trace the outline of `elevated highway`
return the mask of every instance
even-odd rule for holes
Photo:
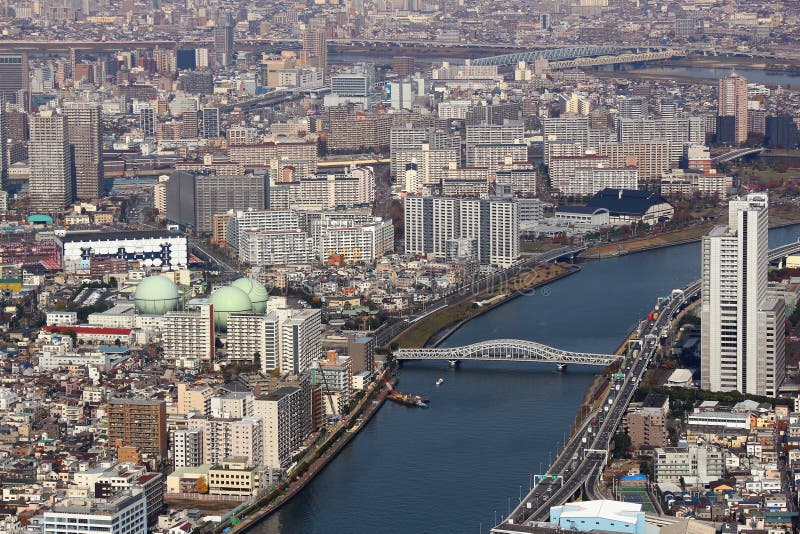
[[[723,163],[737,159],[750,155],[759,153],[764,151],[763,147],[759,148],[748,148],[736,149],[714,157],[711,159],[711,163],[716,164]]]
[[[575,494],[582,492],[590,499],[606,498],[598,486],[612,441],[630,402],[650,363],[660,347],[659,338],[669,330],[672,322],[683,309],[700,296],[701,281],[697,280],[673,292],[668,300],[660,304],[658,319],[648,323],[641,333],[638,351],[623,379],[613,385],[603,403],[603,410],[589,425],[585,425],[570,437],[558,458],[549,468],[543,483],[536,484],[509,516],[490,531],[495,534],[529,533],[536,522],[548,520],[551,507],[560,505],[571,500]],[[769,250],[768,261],[776,261],[786,256],[800,251],[800,240]]]

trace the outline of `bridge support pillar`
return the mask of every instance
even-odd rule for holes
[[[448,360],[450,368],[456,368],[459,366],[460,362],[459,360]]]

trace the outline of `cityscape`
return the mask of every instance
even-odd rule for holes
[[[795,534],[800,528],[800,7],[794,1],[688,0],[318,0],[302,2],[203,0],[0,0],[0,534],[292,534],[431,533],[524,534]]]

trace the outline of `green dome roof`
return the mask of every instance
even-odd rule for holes
[[[177,286],[170,280],[165,277],[158,275],[154,275],[145,278],[140,282],[136,288],[134,295],[134,300],[136,309],[139,313],[151,315],[162,315],[168,311],[177,309],[179,301],[179,294]]]
[[[229,313],[248,313],[252,311],[252,304],[247,294],[237,287],[227,286],[218,289],[211,294],[209,301],[213,306],[215,328],[222,330],[226,330],[228,317]]]
[[[257,314],[263,314],[266,310],[268,295],[267,289],[258,281],[252,278],[246,277],[242,277],[233,282],[230,286],[240,289],[247,294],[252,304],[252,311]]]

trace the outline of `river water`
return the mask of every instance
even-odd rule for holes
[[[583,395],[598,368],[572,366],[564,373],[556,373],[553,365],[516,363],[464,362],[459,369],[450,369],[446,363],[404,363],[400,375],[399,389],[421,394],[432,399],[429,410],[411,409],[388,403],[330,465],[291,502],[256,528],[256,532],[295,534],[364,533],[484,533],[527,492],[531,475],[542,471],[570,428]],[[699,277],[699,243],[695,243],[584,264],[581,272],[514,300],[472,321],[448,339],[446,345],[460,345],[481,340],[506,337],[535,340],[558,348],[605,353],[614,351],[628,333],[655,303],[656,298]],[[800,237],[800,226],[771,230],[770,247],[784,244]],[[439,388],[433,383],[441,376],[445,381]]]
[[[686,67],[680,66],[674,66],[652,67],[646,66],[642,68],[625,69],[627,72],[682,77],[706,79],[718,79],[727,76],[732,72],[731,68]],[[745,77],[749,82],[770,85],[790,86],[794,88],[800,87],[800,75],[796,74],[777,72],[772,72],[759,69],[737,68],[736,72]]]

